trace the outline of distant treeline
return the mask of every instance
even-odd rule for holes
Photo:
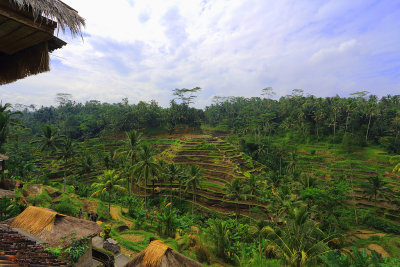
[[[335,143],[344,142],[348,145],[355,145],[362,146],[368,143],[382,144],[389,152],[399,152],[400,114],[400,95],[393,96],[389,95],[380,99],[375,95],[370,95],[366,92],[358,92],[347,98],[337,97],[318,98],[312,95],[304,96],[302,90],[294,90],[292,94],[276,100],[256,97],[251,98],[235,97],[217,97],[215,103],[205,108],[205,122],[211,126],[229,129],[240,134],[253,134],[256,138],[279,134],[287,134],[301,142],[316,141],[329,141]]]
[[[199,128],[204,114],[202,110],[192,108],[185,104],[178,104],[172,100],[168,108],[163,108],[154,101],[148,103],[141,101],[137,104],[129,105],[126,98],[122,102],[113,104],[101,103],[96,100],[89,101],[84,104],[68,100],[55,107],[43,107],[34,110],[27,108],[24,109],[19,117],[23,120],[23,125],[31,129],[33,134],[40,133],[42,128],[47,124],[59,129],[60,133],[70,138],[79,140],[106,135],[119,133],[133,129],[140,130],[158,128],[165,128],[172,132],[177,125],[187,125],[194,128]]]
[[[366,92],[358,92],[347,98],[337,96],[333,97],[319,98],[312,95],[305,96],[302,90],[294,90],[292,94],[276,100],[257,97],[248,98],[240,97],[216,97],[212,105],[208,106],[203,110],[190,107],[188,103],[183,102],[179,104],[174,100],[170,101],[170,106],[166,108],[159,106],[155,100],[148,103],[142,101],[137,104],[129,105],[127,98],[116,104],[101,103],[95,100],[89,101],[84,104],[72,101],[67,98],[61,99],[57,107],[43,107],[33,110],[26,107],[20,116],[24,125],[32,130],[34,134],[40,132],[45,123],[59,128],[60,132],[74,139],[81,139],[95,137],[104,134],[118,133],[132,129],[141,129],[163,128],[172,133],[177,125],[187,125],[198,129],[204,123],[220,129],[230,130],[238,134],[253,135],[257,138],[274,135],[288,135],[300,142],[319,141],[329,141],[335,143],[348,142],[348,145],[362,146],[371,143],[383,145],[389,152],[399,152],[400,114],[400,95],[379,98]]]

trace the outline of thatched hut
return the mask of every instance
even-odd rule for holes
[[[163,242],[159,240],[153,240],[145,250],[141,252],[133,259],[124,266],[127,267],[200,267],[204,265],[179,253],[169,247]]]
[[[5,171],[6,169],[6,167],[5,162],[10,158],[7,155],[1,154],[0,155],[0,173]]]
[[[53,34],[57,28],[57,34],[60,28],[64,33],[67,27],[73,36],[79,35],[85,23],[84,19],[78,15],[78,12],[59,0],[0,0],[0,85],[10,83],[22,78],[51,70],[49,69],[49,53],[67,44]]]
[[[0,189],[0,199],[5,198],[13,198],[15,197],[15,193],[14,191],[8,190]]]
[[[17,230],[22,233],[30,235],[39,240],[43,243],[49,246],[54,247],[60,246],[64,248],[70,246],[72,238],[77,238],[86,237],[90,238],[89,247],[88,251],[83,255],[76,266],[87,266],[88,262],[92,262],[92,243],[91,238],[97,235],[101,232],[102,228],[94,222],[79,219],[61,214],[45,208],[30,206],[28,208],[16,217],[6,221],[10,226],[12,228]]]

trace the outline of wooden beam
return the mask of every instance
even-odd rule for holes
[[[7,46],[0,43],[0,51],[1,51],[7,54],[11,55],[21,50],[35,45],[43,42],[47,41],[53,37],[53,36],[48,33],[42,31],[36,30],[34,32],[29,35],[25,36],[12,45],[7,44]]]
[[[54,29],[57,27],[57,23],[53,21],[49,20],[45,18],[41,19],[39,18],[35,23],[34,20],[33,15],[32,15],[27,12],[22,11],[16,8],[11,6],[9,0],[0,0],[0,15],[10,18],[16,21],[42,31],[45,31],[53,35],[54,31]]]
[[[0,43],[2,47],[7,47],[12,46],[10,47],[15,47],[15,44],[17,44],[19,40],[20,40],[36,31],[34,28],[27,26],[23,24],[19,24],[22,26],[16,30],[4,36],[0,37]]]

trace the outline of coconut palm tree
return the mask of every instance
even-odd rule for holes
[[[17,125],[19,121],[20,120],[18,120],[12,117],[17,114],[21,114],[21,112],[13,112],[9,109],[13,106],[9,103],[5,103],[4,106],[1,101],[0,104],[0,149],[6,141],[9,131],[9,126],[12,125]]]
[[[171,163],[166,166],[166,178],[169,180],[170,184],[170,195],[172,200],[172,195],[173,181],[179,178],[177,177],[181,175],[182,175],[182,170],[179,165],[172,163]]]
[[[224,197],[232,200],[235,201],[236,211],[235,210],[236,216],[236,221],[238,220],[238,216],[240,212],[239,207],[239,201],[246,198],[247,196],[245,193],[245,189],[243,185],[242,181],[240,178],[236,178],[232,183],[228,183],[226,186],[226,190],[227,192],[225,196]]]
[[[97,189],[91,196],[92,197],[97,197],[101,194],[108,192],[109,211],[110,213],[111,199],[111,192],[116,191],[124,194],[128,191],[122,186],[120,185],[125,182],[126,182],[125,179],[121,178],[115,171],[116,170],[105,170],[103,175],[98,177],[98,181],[97,183],[93,183],[92,186],[93,187]]]
[[[213,242],[215,245],[216,251],[217,256],[224,259],[227,257],[226,252],[226,250],[230,247],[231,243],[229,226],[228,225],[227,221],[226,221],[219,219],[209,220],[209,228],[208,233],[210,238]]]
[[[281,227],[277,231],[270,227],[269,226],[265,227],[263,231],[268,232],[268,241],[272,246],[280,255],[286,266],[300,267],[314,265],[320,256],[331,251],[327,244],[332,240],[334,236],[327,236],[320,230],[315,222],[310,219],[310,214],[308,211],[306,206],[300,207],[302,208],[292,210],[285,226]]]
[[[191,190],[192,190],[192,196],[193,200],[192,209],[192,214],[193,216],[193,212],[194,204],[196,204],[196,194],[198,189],[201,188],[201,181],[205,179],[202,175],[203,171],[198,165],[191,165],[187,171],[187,179],[185,182],[186,187],[186,191]]]
[[[129,158],[129,163],[132,167],[135,164],[140,145],[142,142],[142,135],[135,130],[130,130],[132,131],[127,131],[126,134],[127,139],[125,141],[123,146],[115,151],[114,156],[114,158],[122,156],[125,156],[128,160]],[[131,195],[131,191],[133,182],[133,172],[134,168],[128,167],[128,170],[130,173],[128,180],[129,188],[129,195]]]
[[[145,203],[147,207],[147,184],[149,179],[153,179],[159,175],[161,170],[160,171],[160,167],[155,160],[150,146],[148,145],[142,145],[140,150],[138,154],[138,161],[135,165],[133,169],[133,175],[137,177],[141,180],[144,181],[145,191]],[[154,192],[154,187],[153,190]]]
[[[389,200],[390,194],[389,195],[389,190],[386,186],[387,182],[386,182],[379,176],[368,177],[368,184],[364,185],[364,195],[368,197],[369,200],[373,199],[374,201],[374,223],[376,223],[376,212],[377,198],[380,197]]]
[[[62,144],[59,148],[57,152],[58,152],[59,158],[65,162],[64,167],[64,191],[65,193],[66,185],[66,172],[69,165],[69,161],[75,157],[77,152],[76,144],[69,138],[67,138],[63,140]]]
[[[49,125],[44,125],[46,126],[42,128],[42,133],[31,143],[39,143],[39,149],[42,153],[44,151],[55,152],[60,147],[63,141],[62,136],[59,136],[56,130],[55,130]]]
[[[182,186],[185,185],[188,178],[187,174],[186,174],[184,169],[183,166],[179,165],[178,164],[179,171],[175,177],[175,178],[178,182],[179,195],[180,205],[182,201]]]

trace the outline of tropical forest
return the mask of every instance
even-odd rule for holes
[[[118,241],[122,254],[131,259],[146,248],[151,240],[160,240],[176,251],[206,266],[329,266],[400,266],[400,95],[378,96],[366,91],[355,92],[348,96],[317,97],[299,89],[278,98],[271,87],[260,90],[258,97],[215,96],[211,103],[203,108],[195,108],[201,87],[173,89],[168,107],[159,106],[157,99],[130,104],[126,97],[116,104],[92,100],[84,102],[75,101],[73,95],[62,93],[55,95],[56,106],[19,105],[2,102],[0,109],[0,155],[7,155],[6,171],[1,172],[1,187],[7,189],[8,184],[16,184],[15,199],[0,198],[0,222],[15,217],[29,206],[44,207],[69,216],[96,221],[103,229],[101,236]],[[48,247],[51,253],[59,255],[72,252]]]

